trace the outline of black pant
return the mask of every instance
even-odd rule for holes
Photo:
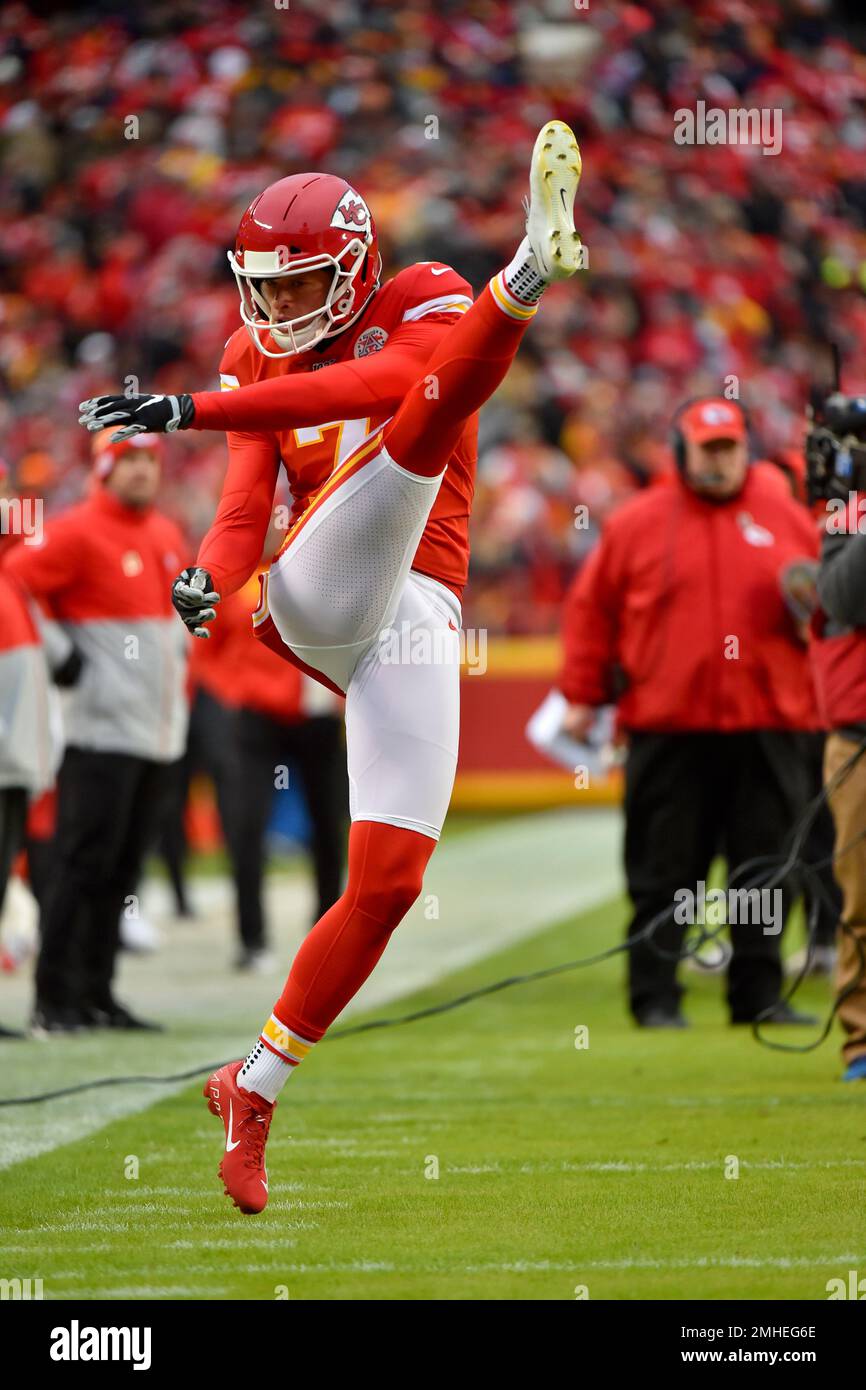
[[[25,835],[24,847],[26,851],[29,883],[31,891],[39,907],[40,915],[43,913],[54,874],[55,860],[55,847],[54,836],[47,838],[35,838],[29,835]]]
[[[186,868],[189,851],[185,827],[185,816],[191,781],[198,773],[204,773],[213,782],[219,819],[224,841],[229,845],[230,826],[231,768],[235,757],[233,711],[200,686],[196,693],[191,707],[186,750],[176,765],[156,848],[166,864],[173,890],[178,914],[188,913],[190,907],[186,887]]]
[[[310,816],[312,836],[311,848],[317,896],[316,920],[341,896],[348,812],[348,780],[341,718],[332,715],[313,717],[296,724],[281,723],[251,709],[239,709],[234,720],[234,760],[230,783],[228,839],[237,896],[240,936],[246,949],[259,949],[266,943],[262,899],[266,830],[272,807],[277,766],[285,764],[297,769]]]
[[[837,928],[842,910],[842,892],[834,876],[832,861],[835,843],[835,827],[829,805],[824,799],[812,820],[803,845],[802,853],[805,863],[821,866],[814,871],[819,884],[814,883],[810,875],[804,879],[803,890],[808,922],[814,919],[814,945],[831,948],[835,943]],[[825,737],[823,732],[805,735],[810,783],[809,798],[817,797],[823,790],[823,764]]]
[[[6,890],[12,864],[23,843],[28,801],[28,791],[22,787],[0,788],[0,914],[2,912]]]
[[[144,858],[153,842],[174,767],[128,755],[68,747],[59,775],[57,827],[54,843],[53,881],[47,892],[41,918],[42,942],[36,970],[37,1003],[58,1007],[108,1007],[112,1000],[111,985],[119,942],[119,923],[125,897],[135,891]]]
[[[158,829],[155,851],[162,859],[167,870],[174,898],[176,916],[191,916],[191,907],[187,891],[186,870],[188,850],[185,822],[185,815],[189,792],[191,770],[186,755],[172,765],[171,783],[166,795],[163,818]]]
[[[628,936],[637,935],[660,911],[672,909],[652,938],[664,952],[678,953],[687,927],[673,920],[674,894],[683,888],[696,892],[717,852],[726,856],[730,873],[756,856],[785,854],[790,835],[809,798],[806,736],[795,732],[755,731],[738,734],[697,733],[669,734],[637,733],[632,736],[626,766],[625,814],[626,818],[625,856],[628,887],[635,909]],[[781,987],[780,936],[765,934],[760,923],[740,922],[729,927],[734,956],[729,967],[727,997],[733,1021],[746,1021],[777,1001]],[[629,951],[629,988],[631,1009],[637,1015],[649,1005],[676,1009],[683,990],[676,980],[676,961],[659,957],[645,941]],[[791,876],[782,886],[785,917],[798,887]],[[755,879],[749,872],[735,880],[733,887],[745,887]]]

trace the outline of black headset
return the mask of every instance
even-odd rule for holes
[[[753,456],[753,445],[750,418],[747,409],[738,399],[712,395],[699,395],[685,401],[676,411],[671,422],[670,443],[676,467],[680,473],[685,473],[686,457],[686,440],[679,423],[685,412],[695,405],[703,401],[723,400],[739,409],[746,429],[748,454],[750,463]]]

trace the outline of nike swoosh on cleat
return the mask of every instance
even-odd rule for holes
[[[239,1140],[232,1141],[231,1137],[232,1133],[232,1129],[233,1107],[230,1099],[230,1106],[229,1121],[226,1138],[226,1151],[231,1152],[240,1144]]]
[[[569,210],[567,201],[566,196],[565,189],[561,187],[560,192],[561,198],[566,215],[568,215]]]

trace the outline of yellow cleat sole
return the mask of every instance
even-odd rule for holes
[[[582,245],[579,233],[575,230],[573,216],[574,202],[582,171],[580,150],[573,132],[564,122],[553,120],[546,123],[535,140],[530,171],[530,200],[527,221],[527,234],[542,272],[550,279],[566,279],[582,266]]]

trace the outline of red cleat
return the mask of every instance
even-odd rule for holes
[[[218,1170],[226,1194],[244,1214],[254,1214],[263,1210],[268,1201],[268,1182],[264,1152],[275,1104],[269,1103],[255,1093],[239,1088],[236,1078],[243,1061],[237,1061],[226,1065],[212,1074],[202,1090],[211,1113],[222,1118],[226,1133],[225,1151]]]

